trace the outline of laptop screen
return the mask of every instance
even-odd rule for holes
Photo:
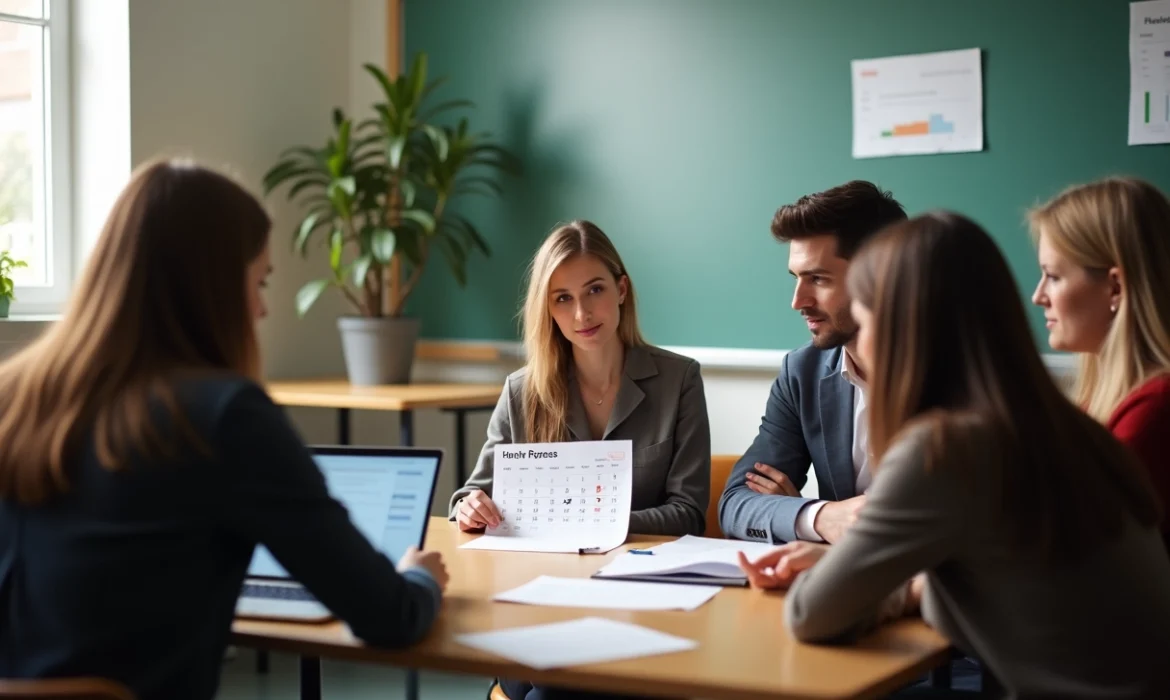
[[[413,450],[366,448],[320,447],[313,450],[315,461],[323,474],[330,494],[345,506],[353,523],[379,551],[396,563],[409,546],[421,547],[426,530],[431,500],[439,469],[441,452],[434,450]],[[248,572],[249,577],[288,578],[289,574],[264,546],[257,545]]]

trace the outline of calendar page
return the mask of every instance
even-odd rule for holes
[[[587,553],[605,553],[624,543],[628,532],[631,507],[632,470],[632,440],[496,445],[495,450],[494,475],[491,496],[501,513],[502,521],[498,527],[488,529],[482,537],[462,546],[471,549]]]

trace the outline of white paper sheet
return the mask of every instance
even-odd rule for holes
[[[633,610],[679,610],[690,611],[698,608],[716,595],[721,589],[709,586],[664,584],[541,576],[526,584],[494,596],[494,601],[536,605]]]
[[[679,574],[683,573],[725,578],[746,577],[738,565],[738,551],[731,549],[646,555],[627,553],[617,557],[597,571],[597,575],[602,577],[670,574]]]
[[[1170,0],[1143,1],[1130,3],[1130,93],[1128,145],[1170,143]]]
[[[495,449],[494,476],[491,496],[504,517],[500,527],[487,529],[485,535],[461,546],[468,549],[585,553],[605,553],[624,543],[629,528],[632,482],[632,440],[497,445]]]
[[[535,669],[546,669],[605,662],[690,650],[698,647],[698,643],[692,640],[669,635],[641,626],[601,618],[589,617],[571,621],[458,636],[457,641],[468,646],[509,659]]]
[[[689,535],[685,535],[679,539],[649,548],[658,555],[690,554],[723,550],[730,550],[734,552],[742,551],[749,559],[753,560],[774,549],[779,546],[767,543],[715,538],[708,538]]]
[[[853,158],[863,158],[918,154],[979,151],[983,149],[983,105],[980,49],[962,50],[852,61],[853,127]]]

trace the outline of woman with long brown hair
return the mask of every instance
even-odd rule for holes
[[[0,678],[102,676],[124,683],[140,698],[213,698],[244,574],[257,544],[262,544],[325,605],[350,624],[356,635],[374,644],[405,645],[423,636],[437,613],[447,575],[438,554],[407,553],[396,567],[370,544],[327,491],[323,477],[291,425],[259,385],[260,363],[254,324],[266,313],[261,291],[270,272],[269,219],[256,199],[227,177],[201,167],[177,162],[154,162],[139,168],[116,202],[62,319],[0,368]]]
[[[923,616],[962,649],[980,659],[1011,697],[1114,698],[1170,697],[1170,672],[1161,659],[1170,641],[1170,566],[1157,529],[1160,509],[1139,466],[1106,429],[1069,403],[1053,381],[1035,349],[1014,279],[995,243],[977,224],[957,214],[927,214],[887,229],[863,249],[851,265],[848,281],[859,331],[859,354],[872,379],[870,441],[877,467],[866,505],[843,540],[829,548],[797,542],[744,566],[757,586],[792,585],[786,600],[786,622],[799,640],[826,642],[849,636],[884,618],[912,611],[921,597]]]

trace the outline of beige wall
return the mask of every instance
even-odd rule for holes
[[[208,165],[228,169],[255,189],[282,149],[292,145],[323,143],[328,136],[331,107],[348,103],[350,76],[348,1],[342,0],[132,0],[130,7],[130,87],[133,126],[130,152],[135,165],[159,155],[191,156]],[[340,371],[331,319],[342,309],[335,298],[326,298],[305,321],[296,319],[291,301],[296,289],[321,269],[321,258],[303,261],[288,254],[290,234],[298,213],[279,197],[267,200],[274,220],[273,250],[276,268],[270,287],[271,315],[262,328],[266,366],[276,376],[299,376]]]

